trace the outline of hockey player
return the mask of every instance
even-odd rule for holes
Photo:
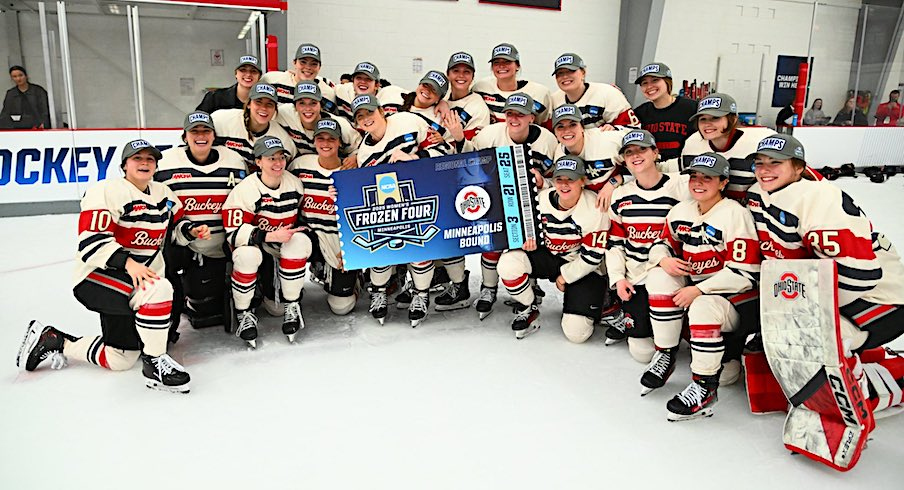
[[[408,92],[394,85],[382,87],[379,69],[372,63],[366,61],[357,64],[352,74],[353,78],[352,83],[340,85],[336,88],[337,106],[337,114],[345,118],[354,125],[355,119],[352,108],[353,100],[360,95],[371,95],[376,97],[385,115],[392,115],[399,111],[404,102],[402,97]]]
[[[471,140],[482,129],[490,124],[490,111],[482,96],[471,90],[471,86],[473,82],[476,69],[472,56],[465,52],[458,52],[451,55],[448,62],[446,75],[450,82],[450,88],[448,100],[448,104],[459,117],[464,139]],[[452,124],[444,124],[451,128]]]
[[[293,62],[294,70],[268,72],[261,77],[260,82],[272,85],[277,91],[277,97],[280,104],[292,105],[295,101],[295,90],[301,82],[310,82],[318,86],[322,95],[321,107],[326,112],[335,113],[336,109],[335,94],[335,84],[330,80],[324,77],[319,77],[322,61],[320,47],[309,43],[304,43],[298,46]]]
[[[339,156],[339,149],[344,146],[341,118],[323,118],[318,121],[314,133],[314,143],[317,153],[304,155],[292,160],[288,170],[302,181],[304,188],[301,210],[305,222],[313,232],[313,251],[309,263],[324,262],[326,271],[324,288],[327,292],[327,302],[333,314],[344,315],[352,311],[357,300],[356,284],[361,271],[347,271],[343,269],[341,260],[335,200],[335,196],[330,192],[333,185],[332,173],[340,170],[342,163]]]
[[[475,151],[489,148],[524,144],[529,147],[530,165],[538,187],[542,188],[544,184],[543,178],[551,175],[556,144],[555,136],[544,128],[536,124],[536,115],[533,108],[537,106],[532,97],[526,93],[518,92],[509,96],[503,108],[504,121],[489,125],[470,140],[463,139],[457,142],[463,152]],[[499,277],[497,271],[497,266],[501,252],[486,252],[481,255],[482,283],[481,290],[475,306],[481,320],[491,314],[496,300]],[[535,294],[542,294],[542,290],[535,288]],[[458,274],[447,267],[450,275]],[[468,287],[466,281],[458,287]],[[464,262],[460,266],[463,274]]]
[[[671,301],[676,307],[687,310],[690,329],[692,383],[667,403],[668,420],[679,420],[712,415],[723,365],[731,359],[738,364],[746,337],[758,328],[759,310],[757,283],[760,259],[759,247],[752,215],[736,201],[722,198],[729,176],[729,163],[723,156],[709,152],[696,157],[682,173],[690,176],[689,188],[692,199],[678,203],[668,212],[661,239],[652,246],[649,253],[649,264],[658,266],[648,274],[648,289],[670,291],[656,300],[664,302]],[[681,335],[683,315],[654,322],[654,340],[659,350],[677,348]],[[658,386],[659,379],[646,372],[645,389]],[[731,376],[725,384],[733,383],[738,377],[738,371],[729,369]],[[674,362],[674,349],[670,358]]]
[[[537,124],[543,125],[548,122],[551,103],[549,91],[545,86],[536,82],[525,80],[518,80],[518,73],[520,69],[520,56],[517,49],[511,44],[503,43],[493,48],[490,61],[493,76],[482,79],[475,82],[472,90],[482,96],[490,109],[492,123],[505,122],[505,108],[508,97],[517,92],[527,94],[531,97],[534,104],[533,110]]]
[[[634,111],[642,128],[654,134],[662,159],[666,161],[679,157],[689,136],[695,131],[691,119],[697,111],[697,105],[693,100],[680,96],[672,95],[673,84],[672,73],[669,67],[663,63],[656,62],[644,65],[633,84],[640,86],[641,93],[648,101],[635,108]]]
[[[623,126],[639,126],[639,122],[626,98],[619,88],[609,84],[601,83],[589,83],[585,81],[586,75],[586,67],[581,57],[573,53],[565,53],[557,58],[554,64],[553,75],[559,88],[551,97],[552,107],[557,107],[567,103],[576,105],[580,109],[583,118],[582,123],[586,129],[600,127],[607,130],[614,129],[616,125]]]
[[[249,100],[242,109],[226,109],[217,111],[211,115],[216,131],[217,137],[216,144],[224,146],[237,152],[242,156],[250,174],[257,171],[253,150],[254,143],[263,136],[272,136],[281,139],[290,159],[295,156],[295,146],[289,134],[278,124],[273,121],[277,112],[277,100],[275,87],[267,84],[257,83],[252,87]]]
[[[284,104],[279,105],[276,121],[289,135],[295,143],[296,157],[308,154],[316,154],[313,138],[318,121],[331,116],[322,110],[324,99],[319,86],[311,82],[301,82],[294,89],[294,105]],[[343,118],[337,118],[336,121],[340,126],[343,138],[339,154],[346,168],[353,168],[357,166],[355,156],[361,137],[348,121]]]
[[[428,138],[429,125],[417,115],[403,112],[390,117],[386,116],[376,97],[366,94],[357,96],[351,103],[357,127],[366,133],[358,150],[358,162],[362,167],[439,156],[455,152],[447,143],[432,144]],[[409,306],[409,317],[412,327],[417,327],[426,316],[429,306],[429,291],[434,271],[433,261],[410,263],[409,267],[415,292]],[[387,314],[387,287],[393,274],[394,266],[376,267],[370,269],[371,288],[371,299],[370,312],[382,325]]]
[[[251,55],[245,55],[240,58],[239,63],[235,70],[236,83],[229,87],[219,89],[206,93],[201,103],[197,106],[196,110],[212,114],[215,110],[226,109],[242,109],[249,99],[251,88],[260,80],[262,72],[258,57]]]
[[[86,361],[104,368],[117,371],[130,369],[141,356],[146,386],[165,391],[188,393],[190,376],[166,351],[173,290],[169,281],[164,278],[165,261],[161,250],[171,239],[184,246],[196,238],[208,239],[211,233],[206,225],[196,225],[184,219],[182,205],[169,188],[152,180],[161,153],[145,140],[134,140],[123,146],[121,163],[125,177],[104,180],[88,190],[81,202],[78,261],[76,266],[74,294],[77,300],[90,310],[100,314],[102,335],[94,337],[75,337],[50,326],[45,327],[36,321],[31,321],[17,357],[17,366],[31,372],[49,358],[52,369],[62,369],[70,358]]]
[[[592,335],[594,323],[599,318],[605,298],[606,281],[600,269],[604,255],[609,224],[609,217],[595,207],[596,198],[593,192],[586,190],[585,163],[580,157],[565,156],[556,160],[553,175],[554,187],[545,189],[538,195],[542,243],[531,240],[526,241],[521,250],[510,250],[503,253],[498,264],[499,275],[508,292],[516,302],[514,319],[511,325],[517,339],[521,339],[539,328],[539,311],[529,278],[548,279],[555,282],[557,288],[565,293],[561,326],[567,339],[576,343],[583,343]]]
[[[182,140],[187,146],[171,148],[163,152],[153,179],[168,186],[181,201],[185,218],[197,225],[206,225],[210,232],[210,240],[194,241],[186,247],[175,245],[168,248],[166,257],[167,277],[174,289],[171,340],[177,339],[180,316],[185,306],[193,327],[200,328],[223,324],[226,272],[227,261],[224,252],[224,235],[221,210],[228,194],[246,175],[244,160],[238,153],[222,146],[214,146],[216,134],[210,114],[195,110],[184,119]]]
[[[260,170],[242,181],[230,194],[223,207],[223,220],[227,235],[226,239],[232,250],[232,294],[238,322],[236,334],[252,348],[256,347],[258,321],[251,308],[258,272],[263,260],[262,253],[267,253],[278,260],[278,289],[285,301],[282,331],[291,343],[300,329],[304,327],[301,304],[307,261],[312,251],[312,243],[307,234],[310,229],[301,225],[298,214],[304,193],[302,182],[286,170],[288,151],[281,139],[269,135],[256,140],[254,148],[255,162]]]
[[[748,208],[753,212],[764,259],[830,259],[836,263],[829,276],[806,267],[813,262],[788,260],[764,262],[764,303],[762,329],[769,364],[792,404],[785,426],[785,446],[844,471],[854,466],[872,425],[873,417],[900,410],[904,383],[904,358],[879,348],[904,334],[904,267],[893,245],[872,224],[851,197],[828,181],[809,179],[803,145],[792,136],[775,134],[760,141],[754,153],[756,182],[749,190]],[[799,305],[806,311],[806,320],[787,305]],[[823,395],[832,401],[825,403],[819,397]],[[765,308],[768,299],[774,311]],[[773,272],[773,263],[781,267]],[[768,271],[772,281],[766,283]]]
[[[666,215],[674,205],[689,198],[687,179],[675,174],[662,174],[656,166],[658,155],[655,138],[646,130],[633,130],[624,136],[620,153],[625,165],[635,179],[614,190],[608,214],[611,220],[606,265],[610,287],[615,289],[627,318],[624,333],[614,327],[606,331],[607,344],[616,342],[627,336],[629,352],[637,362],[650,363],[646,371],[653,373],[663,383],[674,366],[673,349],[654,350],[653,336],[656,322],[669,320],[682,315],[682,311],[670,301],[661,300],[657,291],[650,290],[648,275],[654,264],[649,261],[649,251],[653,244],[661,238]]]

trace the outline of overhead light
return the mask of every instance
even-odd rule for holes
[[[108,4],[107,7],[109,13],[112,14],[116,15],[121,14],[120,6],[116,4]]]
[[[248,32],[254,24],[260,15],[260,11],[254,11],[250,14],[248,19],[240,31],[237,38],[240,40],[245,38]]]

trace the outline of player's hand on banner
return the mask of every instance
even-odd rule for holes
[[[357,154],[353,154],[348,156],[343,160],[341,165],[340,170],[346,170],[351,169],[358,168]]]
[[[443,118],[443,125],[451,134],[456,142],[462,142],[465,138],[464,131],[460,119],[456,113],[453,110],[450,114]]]
[[[659,262],[659,266],[667,273],[672,276],[689,276],[691,271],[687,261],[673,257],[668,257],[663,259]]]
[[[567,283],[563,275],[559,275],[556,279],[555,283],[558,290],[562,292],[566,291],[565,290],[565,286],[568,284]]]
[[[535,239],[526,239],[522,246],[522,249],[529,252],[534,251],[537,249],[537,243]]]
[[[132,279],[133,288],[138,289],[138,288],[145,289],[145,282],[152,285],[156,279],[160,278],[154,271],[144,264],[138,262],[131,258],[126,259],[125,270]]]
[[[266,242],[277,243],[285,243],[289,241],[296,232],[300,231],[300,229],[296,227],[281,227],[276,230],[267,233],[265,239]]]
[[[426,140],[431,144],[429,145],[435,145],[440,144],[444,142],[444,138],[440,135],[438,131],[432,128],[429,128]]]
[[[190,233],[194,238],[204,240],[208,240],[211,238],[211,234],[208,225],[202,225],[194,227],[190,230]]]
[[[701,290],[696,286],[686,286],[677,291],[673,299],[675,305],[684,308],[689,308],[691,304],[695,299],[703,294]]]
[[[390,163],[394,163],[404,161],[409,161],[418,159],[417,155],[413,155],[406,153],[400,149],[395,149],[391,155],[390,159]]]
[[[616,288],[617,294],[622,301],[629,301],[635,292],[632,284],[626,279],[622,279],[616,283]]]

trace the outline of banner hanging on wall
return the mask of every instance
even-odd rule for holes
[[[792,104],[795,98],[798,82],[799,66],[807,61],[806,56],[796,56],[778,55],[777,61],[772,100],[771,107],[785,107]],[[812,78],[813,68],[813,58],[810,58],[810,64],[809,68],[810,78]]]
[[[332,174],[338,192],[337,209],[344,268],[351,270],[455,257],[476,253],[520,248],[526,240],[537,238],[536,191],[522,145],[483,150],[475,152],[351,170]]]

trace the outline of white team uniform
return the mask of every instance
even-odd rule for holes
[[[308,154],[317,154],[314,145],[314,130],[304,129],[294,105],[280,105],[277,115],[274,119],[288,134],[294,143],[296,151],[296,157]],[[361,136],[346,119],[339,117],[334,117],[340,128],[342,140],[339,152],[340,159],[356,153],[361,140]],[[330,116],[329,114],[321,113],[321,118]]]
[[[446,143],[451,147],[455,147],[455,141],[450,131],[449,131],[443,126],[440,118],[435,111],[436,107],[432,106],[425,108],[419,108],[412,105],[410,109],[406,111],[419,117],[432,129],[440,134]]]
[[[536,82],[525,80],[518,80],[516,91],[503,91],[498,88],[495,77],[491,76],[477,81],[472,85],[472,91],[482,96],[490,111],[492,123],[505,122],[504,106],[508,97],[515,93],[522,92],[531,96],[535,103],[536,123],[542,125],[548,121],[551,108],[551,101],[549,89],[545,86]]]
[[[615,86],[603,83],[585,83],[586,88],[584,93],[578,101],[569,101],[564,91],[558,90],[550,96],[552,109],[567,103],[576,105],[582,114],[582,123],[585,128],[595,128],[608,124],[640,127],[640,123],[623,93]]]
[[[288,71],[270,71],[261,76],[260,83],[272,84],[277,92],[277,97],[279,104],[283,104],[294,105],[294,98],[295,90],[298,84],[303,82],[303,80],[297,80],[292,72]],[[327,78],[320,77],[312,81],[317,83],[324,100],[321,104],[324,110],[331,113],[335,113],[336,103],[335,84]]]
[[[544,175],[550,172],[553,165],[553,157],[558,143],[554,135],[546,129],[533,123],[530,129],[526,143],[530,148],[530,165],[538,170]],[[517,145],[509,136],[505,122],[490,124],[482,130],[471,140],[464,143],[462,152],[474,151],[489,148]]]
[[[629,131],[620,129],[611,131],[603,131],[585,130],[583,150],[577,155],[585,161],[585,168],[587,180],[587,188],[597,193],[616,172],[615,160],[618,156],[623,136]],[[563,144],[557,144],[554,156],[554,161],[563,156],[570,154]]]
[[[211,148],[211,155],[217,154],[217,161],[198,164],[190,159],[187,147],[176,147],[165,150],[158,164],[155,180],[168,186],[180,200],[183,206],[185,218],[197,225],[208,225],[210,232],[210,240],[194,240],[188,245],[191,250],[204,256],[216,258],[224,257],[223,246],[225,234],[222,217],[222,206],[231,190],[246,176],[246,170],[244,160],[238,153],[221,146]]]
[[[259,134],[253,134],[246,128],[244,120],[244,111],[240,109],[223,109],[214,112],[211,116],[216,132],[216,144],[224,146],[239,153],[243,158],[250,173],[256,171],[256,166],[253,151],[254,142],[258,139],[265,136],[271,136],[279,138],[282,142],[287,153],[288,161],[296,155],[295,145],[291,137],[276,121],[276,113],[270,122],[266,131]]]
[[[488,107],[482,96],[472,91],[463,98],[455,100],[447,99],[447,103],[459,116],[464,131],[465,139],[470,140],[481,130],[490,124],[490,112]]]
[[[409,154],[415,154],[422,158],[439,156],[453,153],[454,149],[446,143],[432,144],[428,141],[428,124],[419,116],[407,113],[400,113],[386,119],[387,126],[384,134],[380,141],[374,142],[368,134],[364,136],[358,149],[358,162],[360,167],[388,163],[392,153],[398,149]]]
[[[329,188],[333,183],[332,175],[334,170],[325,169],[318,162],[318,154],[308,154],[299,157],[292,161],[288,168],[291,173],[300,179],[303,184],[304,192],[301,207],[302,215],[306,223],[317,235],[322,254],[328,265],[335,269],[341,269],[341,263],[339,259],[340,248],[338,234],[338,218],[336,214],[336,205],[329,193]]]
[[[395,85],[391,85],[378,90],[376,97],[386,116],[392,115],[398,112],[403,104],[403,96],[409,92]],[[336,87],[336,96],[337,110],[336,114],[345,118],[353,125],[355,124],[354,117],[351,111],[351,104],[354,98],[358,96],[355,92],[353,83],[345,83]]]

